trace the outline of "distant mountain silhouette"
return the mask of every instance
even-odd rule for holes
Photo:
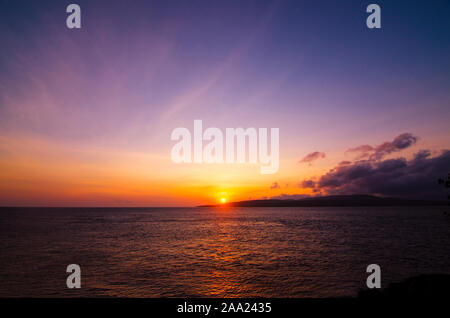
[[[225,206],[240,207],[317,207],[321,206],[328,207],[351,206],[431,206],[429,205],[441,206],[446,205],[446,201],[428,200],[423,200],[405,199],[382,197],[378,197],[370,195],[336,195],[332,196],[327,196],[313,197],[293,200],[289,199],[284,200],[280,199],[251,200],[226,203]],[[206,207],[223,206],[223,204],[216,205],[203,205],[199,207]]]

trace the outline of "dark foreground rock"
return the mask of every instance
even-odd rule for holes
[[[375,289],[359,291],[358,298],[403,298],[450,298],[450,275],[442,274],[429,274],[427,275],[421,275],[412,277],[402,282],[396,283],[392,283],[386,288],[379,290]]]

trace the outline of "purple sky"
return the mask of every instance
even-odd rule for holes
[[[82,30],[70,30],[65,25],[67,2],[42,1],[36,2],[10,1],[2,4],[0,12],[0,146],[2,173],[0,204],[105,204],[117,202],[164,205],[167,200],[181,204],[202,203],[222,195],[241,199],[289,193],[304,193],[296,184],[307,178],[318,178],[346,158],[345,150],[361,145],[379,145],[403,133],[410,133],[419,138],[403,155],[409,158],[420,149],[430,149],[435,156],[450,145],[450,27],[448,2],[378,1],[382,9],[382,30],[369,30],[365,25],[367,1],[313,1],[172,1],[77,1],[82,10]],[[276,175],[260,177],[254,169],[194,166],[173,167],[170,158],[170,132],[178,126],[192,128],[194,119],[202,119],[205,126],[225,127],[280,127],[280,172]],[[314,151],[325,152],[326,156],[308,165],[298,163],[303,158]],[[273,182],[286,185],[278,189],[269,189]],[[55,195],[48,194],[55,189],[62,189]],[[48,193],[41,189],[43,184],[48,185]],[[212,188],[210,196],[200,195]]]

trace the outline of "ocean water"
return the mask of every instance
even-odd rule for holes
[[[197,297],[339,297],[354,296],[365,287],[367,265],[374,263],[380,265],[382,286],[419,274],[430,273],[450,273],[450,218],[442,213],[445,207],[420,207],[370,208],[366,207],[312,208],[134,208],[112,209],[39,208],[21,209],[1,208],[0,216],[0,297],[7,297]],[[66,284],[66,266],[73,263],[81,265],[81,289],[67,289]]]

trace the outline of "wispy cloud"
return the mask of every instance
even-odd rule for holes
[[[298,162],[303,163],[312,163],[312,162],[317,160],[318,159],[327,157],[325,156],[327,155],[323,152],[316,151],[311,153],[310,153],[303,158]]]

